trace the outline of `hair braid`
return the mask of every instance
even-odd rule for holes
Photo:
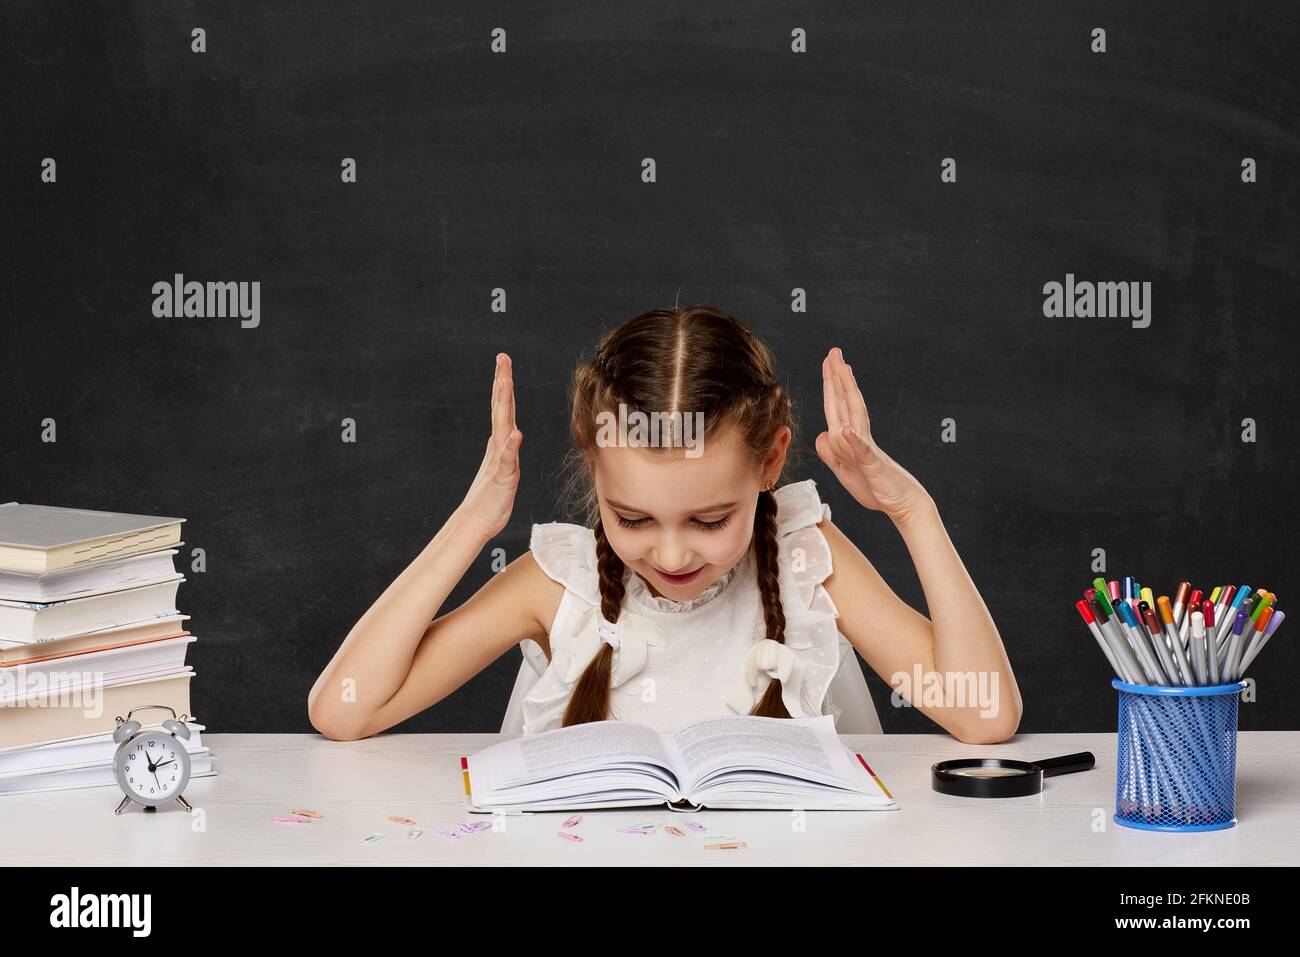
[[[766,638],[784,644],[785,617],[780,597],[778,570],[777,517],[777,502],[773,490],[765,489],[760,493],[756,510],[753,543],[756,566],[756,574],[766,627]],[[773,679],[762,697],[749,714],[762,716],[787,718],[791,717],[782,699],[782,686],[779,680]]]
[[[575,686],[563,717],[562,726],[605,720],[608,716],[613,653],[613,647],[604,642],[590,666],[586,668]],[[620,616],[625,589],[623,580],[625,565],[608,543],[602,523],[598,520],[595,527],[596,552],[602,616],[611,623],[617,623]]]

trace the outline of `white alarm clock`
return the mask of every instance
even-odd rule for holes
[[[185,716],[177,716],[175,710],[166,706],[144,706],[130,710],[125,718],[118,716],[112,739],[119,744],[113,762],[115,778],[125,796],[115,813],[120,814],[133,801],[144,806],[145,812],[155,812],[158,807],[175,800],[187,811],[193,810],[181,793],[190,778],[190,759],[183,742],[189,739],[191,732],[184,722]],[[130,719],[135,712],[152,709],[169,711],[173,717],[162,722],[161,729],[142,730],[141,722]]]

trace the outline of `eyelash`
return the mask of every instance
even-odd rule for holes
[[[724,528],[729,522],[730,516],[726,516],[714,522],[706,522],[696,519],[691,520],[696,526],[705,530],[715,531]],[[620,515],[616,518],[620,527],[632,529],[641,527],[651,519],[645,518],[630,520]]]

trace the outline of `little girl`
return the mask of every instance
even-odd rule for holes
[[[862,680],[857,701],[831,701],[830,686],[841,667],[859,669],[850,647],[907,700],[962,742],[993,743],[1014,735],[1022,712],[1020,696],[997,629],[945,531],[934,502],[918,481],[874,444],[862,392],[838,347],[822,361],[826,430],[814,442],[819,456],[858,504],[889,515],[908,547],[927,599],[929,619],[901,601],[852,542],[834,524],[811,479],[777,488],[793,435],[792,406],[765,344],[734,319],[708,307],[645,312],[608,334],[573,377],[571,423],[577,482],[584,488],[589,524],[534,524],[529,548],[460,607],[434,618],[473,560],[509,522],[520,474],[511,359],[498,354],[491,404],[492,435],[469,493],[430,543],[362,616],[318,679],[309,696],[310,720],[329,739],[358,739],[386,730],[443,699],[513,646],[523,643],[539,672],[505,721],[525,734],[605,719],[636,721],[666,732],[701,717],[750,714],[785,718],[872,711]],[[610,425],[635,413],[679,413],[654,446]],[[994,700],[962,700],[952,689],[975,686],[995,689]],[[943,677],[928,690],[909,686],[918,674]],[[702,421],[702,437],[685,430]]]

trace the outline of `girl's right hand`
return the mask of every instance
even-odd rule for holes
[[[491,403],[492,430],[482,462],[467,494],[457,511],[464,526],[472,530],[486,542],[504,530],[511,515],[520,474],[518,451],[522,441],[522,433],[515,425],[515,409],[511,360],[507,354],[500,352],[497,356]]]

